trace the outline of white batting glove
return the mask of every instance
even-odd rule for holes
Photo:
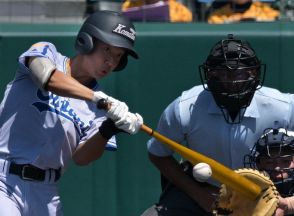
[[[115,99],[110,102],[110,109],[107,111],[106,116],[115,122],[120,121],[125,121],[127,117],[129,109],[127,105],[123,102],[119,101]]]
[[[100,91],[96,91],[98,92],[94,92],[93,102],[97,103],[99,100],[104,99],[110,104],[110,109],[107,111],[106,116],[115,122],[116,127],[130,134],[134,134],[138,132],[140,128],[143,123],[143,119],[138,113],[134,114],[129,112],[129,108],[128,107],[125,103],[111,97],[107,95]]]
[[[135,113],[128,112],[125,118],[119,119],[121,120],[115,121],[115,123],[116,127],[130,134],[136,134],[139,130],[141,126],[143,123],[143,119],[141,115],[137,113],[133,114]]]
[[[124,117],[126,116],[128,111],[128,107],[125,103],[118,100],[107,95],[101,91],[96,91],[93,96],[92,101],[97,104],[101,99],[105,99],[107,104],[111,105],[110,106],[110,108],[107,112],[107,117],[113,120],[114,121],[116,121],[122,118],[126,118]]]
[[[96,91],[93,96],[92,101],[97,104],[99,100],[104,99],[109,103],[113,103],[117,101],[117,100],[107,95],[101,91]]]

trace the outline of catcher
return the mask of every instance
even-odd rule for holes
[[[279,204],[274,215],[294,215],[294,179],[293,181],[294,173],[294,131],[288,131],[283,128],[275,129],[270,128],[265,130],[265,133],[261,137],[256,143],[251,152],[251,154],[246,155],[244,158],[244,166],[257,169],[261,171],[265,171],[270,177],[270,178],[274,183],[280,195],[279,198]]]

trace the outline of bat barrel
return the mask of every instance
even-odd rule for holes
[[[236,191],[253,200],[259,196],[261,192],[261,188],[257,185],[248,179],[236,173],[232,170],[225,166],[212,159],[192,150],[181,145],[162,135],[143,124],[140,129],[145,132],[149,135],[152,136],[161,142],[167,145],[171,148],[176,152],[188,160],[194,165],[200,162],[206,163],[210,165],[212,169],[212,177],[221,183],[225,184],[230,187]],[[106,110],[110,108],[109,105],[105,99],[100,99],[97,104],[97,108]]]

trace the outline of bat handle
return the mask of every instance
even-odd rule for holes
[[[106,102],[108,101],[105,99],[100,99],[99,101],[98,99],[97,105],[96,105],[98,109],[109,110],[110,106],[110,104]],[[149,127],[143,124],[142,124],[140,129],[149,135],[152,136],[154,131]]]
[[[152,129],[144,124],[142,124],[140,129],[149,135],[152,136],[154,132],[153,129]]]
[[[109,104],[108,104],[106,99],[100,99],[99,101],[98,99],[97,105],[96,105],[98,109],[102,109],[107,110],[109,109]]]

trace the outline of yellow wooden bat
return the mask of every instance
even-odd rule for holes
[[[206,156],[192,150],[168,138],[153,130],[147,126],[143,124],[140,129],[145,132],[159,141],[167,145],[176,152],[188,160],[194,165],[200,162],[206,163],[210,165],[212,170],[212,178],[230,187],[241,194],[242,194],[250,199],[254,200],[259,196],[261,192],[261,188],[256,184],[248,179],[238,174],[231,169],[212,159]]]

